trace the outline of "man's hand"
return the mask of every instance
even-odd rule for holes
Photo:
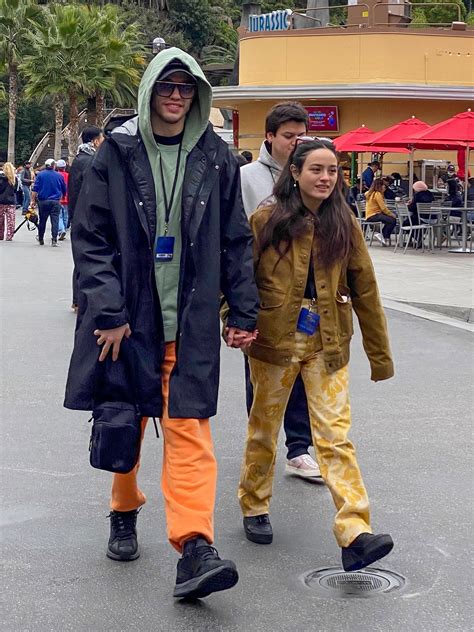
[[[248,348],[257,337],[258,333],[258,330],[254,330],[253,332],[246,331],[235,327],[225,327],[224,338],[228,347],[243,349]]]
[[[120,347],[123,337],[129,338],[132,332],[128,323],[118,328],[103,330],[95,329],[94,335],[98,336],[97,345],[104,345],[99,356],[99,363],[105,360],[111,347],[112,347],[112,361],[116,361],[118,359]]]

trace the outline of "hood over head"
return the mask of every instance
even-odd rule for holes
[[[171,68],[171,72],[184,71],[193,77],[197,84],[197,91],[190,109],[187,114],[182,149],[189,152],[195,145],[205,130],[208,124],[212,99],[212,89],[202,70],[193,57],[178,48],[172,47],[157,54],[147,67],[140,83],[138,95],[138,123],[139,129],[149,155],[157,151],[157,147],[151,126],[150,105],[154,84],[158,78],[165,78],[168,73],[168,66],[180,61],[181,68]]]

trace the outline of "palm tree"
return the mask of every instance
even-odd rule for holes
[[[135,25],[125,26],[116,6],[112,5],[107,5],[99,9],[91,8],[91,17],[98,26],[99,39],[97,51],[106,61],[101,68],[101,80],[107,78],[111,80],[112,87],[105,92],[100,85],[96,86],[94,76],[90,77],[89,88],[95,96],[96,106],[96,123],[99,127],[103,126],[105,111],[105,97],[107,93],[116,105],[124,105],[136,99],[136,91],[140,80],[142,69],[145,64],[145,48],[140,42],[140,33]]]
[[[16,120],[18,104],[18,68],[21,58],[25,51],[26,36],[30,30],[36,26],[36,20],[40,18],[41,11],[35,0],[0,0],[0,60],[6,65],[9,82],[9,120],[8,139],[7,160],[15,165],[15,142]]]
[[[101,46],[100,26],[97,22],[94,9],[81,5],[49,5],[46,22],[29,35],[31,53],[25,57],[24,66],[33,84],[46,86],[41,74],[50,73],[52,88],[45,88],[51,94],[56,94],[57,124],[59,123],[61,95],[67,95],[69,103],[70,128],[68,141],[69,147],[69,159],[72,161],[76,154],[78,143],[79,121],[78,101],[81,96],[90,94],[92,85],[104,91],[113,88],[113,81],[102,72],[106,62]]]

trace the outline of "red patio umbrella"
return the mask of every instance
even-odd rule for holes
[[[413,116],[412,117],[387,128],[376,133],[368,143],[364,141],[362,144],[371,146],[379,144],[383,145],[387,147],[392,147],[392,151],[396,148],[408,148],[410,152],[409,169],[409,190],[411,191],[413,183],[413,172],[414,152],[415,148],[412,142],[407,140],[416,133],[428,130],[431,126]]]
[[[333,140],[338,151],[352,152],[353,155],[351,168],[351,172],[354,173],[355,165],[355,153],[362,153],[370,151],[380,153],[394,152],[395,153],[408,153],[408,150],[404,148],[393,148],[380,145],[367,147],[360,144],[362,141],[367,142],[374,136],[374,132],[364,125],[360,127],[350,131]],[[363,164],[361,159],[360,163],[361,173],[362,171]],[[361,180],[361,192],[362,190],[362,178]]]
[[[417,132],[415,142],[439,142],[454,143],[465,147],[465,167],[464,171],[465,187],[465,205],[467,205],[467,199],[468,167],[470,146],[474,145],[474,114],[469,108],[467,111],[458,114],[433,126],[428,130]]]

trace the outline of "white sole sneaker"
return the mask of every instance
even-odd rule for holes
[[[285,472],[289,474],[297,476],[304,479],[311,478],[322,478],[319,467],[313,469],[307,470],[300,468],[294,466],[287,462],[285,468]]]

